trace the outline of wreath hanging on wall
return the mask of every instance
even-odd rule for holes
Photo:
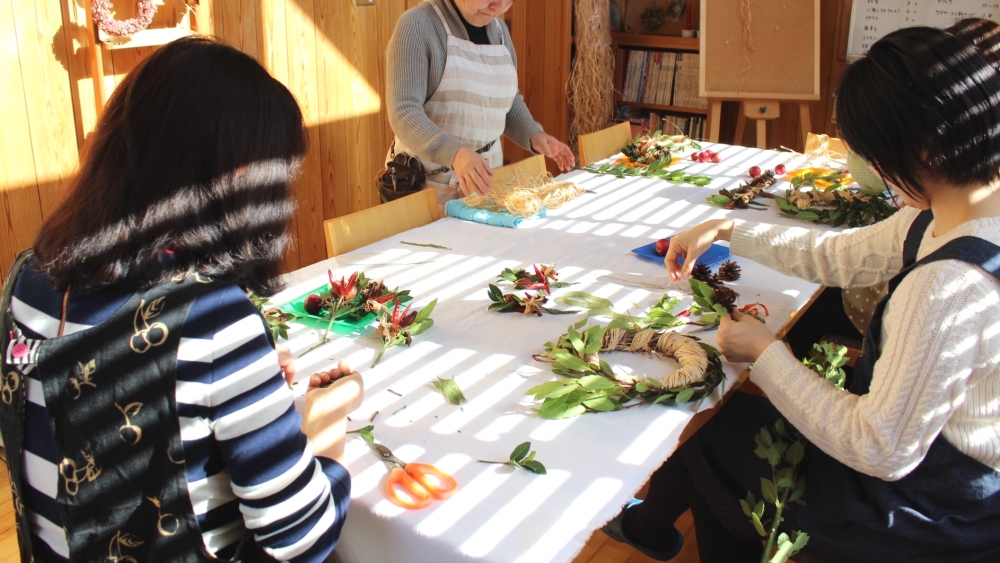
[[[137,16],[123,21],[116,20],[112,14],[111,0],[92,0],[92,9],[94,21],[102,31],[111,36],[118,37],[127,37],[147,28],[151,24],[157,9],[153,0],[138,0],[139,12]]]

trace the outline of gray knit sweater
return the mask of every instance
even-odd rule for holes
[[[447,37],[445,29],[430,2],[434,3],[445,16],[452,34],[461,39],[469,39],[464,27],[450,0],[428,0],[403,13],[397,23],[387,49],[387,92],[389,121],[394,133],[422,159],[449,167],[462,144],[448,135],[428,118],[423,107],[439,86],[444,71],[447,53]],[[519,92],[507,116],[504,134],[519,145],[530,150],[530,137],[544,129],[533,119]],[[508,47],[515,65],[517,61],[509,31],[502,20],[499,26],[493,23],[488,24],[487,31],[491,44],[500,44],[500,33],[504,34],[502,42]],[[481,147],[468,147],[475,150]]]

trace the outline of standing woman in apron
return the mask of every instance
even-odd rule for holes
[[[500,136],[505,135],[519,145],[554,160],[562,172],[572,169],[576,161],[569,147],[543,131],[542,126],[533,120],[518,90],[515,53],[507,27],[498,17],[509,9],[514,0],[426,0],[400,16],[387,49],[387,87],[389,120],[396,137],[388,153],[387,162],[400,153],[418,157],[427,175],[427,184],[436,189],[439,204],[474,193],[487,193],[492,187],[491,170],[503,164]]]
[[[732,252],[782,272],[829,286],[848,288],[888,282],[888,295],[877,305],[846,391],[840,390],[795,359],[765,325],[739,312],[721,319],[718,346],[731,362],[754,362],[750,377],[768,398],[738,393],[653,475],[646,500],[632,503],[604,528],[613,538],[630,543],[657,560],[669,560],[681,543],[672,522],[689,506],[694,517],[702,562],[758,561],[762,543],[738,503],[749,492],[759,495],[762,477],[771,478],[770,466],[754,454],[754,434],[784,417],[810,441],[799,469],[808,484],[803,497],[807,506],[789,505],[781,531],[806,531],[810,561],[1000,562],[1000,74],[978,48],[942,30],[917,26],[894,32],[874,43],[865,57],[846,68],[836,95],[838,122],[843,139],[901,196],[907,206],[885,221],[864,228],[833,232],[729,220],[710,221],[675,236],[665,262],[674,280],[688,275],[697,259],[714,240],[729,240]]]

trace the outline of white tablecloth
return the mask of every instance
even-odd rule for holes
[[[791,154],[722,145],[705,145],[721,153],[722,164],[703,164],[686,161],[674,165],[717,178],[706,188],[647,179],[619,179],[576,171],[559,178],[573,181],[590,191],[571,203],[517,229],[503,229],[446,218],[291,274],[292,285],[272,301],[283,303],[324,284],[328,267],[338,276],[359,270],[392,286],[411,289],[418,309],[437,297],[433,328],[416,337],[411,348],[391,348],[376,368],[368,368],[380,344],[371,327],[356,337],[341,337],[298,360],[301,379],[343,357],[363,373],[367,389],[363,406],[353,413],[349,429],[364,427],[376,411],[374,435],[401,459],[432,464],[455,476],[460,488],[454,497],[418,511],[403,510],[387,501],[383,491],[388,469],[357,435],[348,435],[346,458],[353,481],[352,504],[337,553],[341,560],[354,563],[480,561],[501,563],[571,561],[594,531],[615,515],[677,446],[679,435],[699,405],[645,406],[612,413],[589,414],[566,420],[543,420],[532,410],[538,405],[523,393],[531,387],[557,378],[546,365],[531,359],[584,314],[536,317],[488,312],[487,287],[505,267],[530,267],[534,263],[557,263],[561,280],[578,283],[553,294],[580,289],[612,300],[617,311],[638,313],[655,302],[671,285],[663,266],[635,259],[630,250],[712,218],[729,217],[810,227],[805,223],[779,217],[775,211],[725,210],[707,205],[705,197],[746,180],[750,165],[768,168],[791,159]],[[775,332],[810,299],[818,287],[738,257],[744,277],[730,285],[741,294],[741,303],[761,301],[772,311],[766,323]],[[542,476],[504,466],[478,463],[477,459],[504,460],[523,441],[530,441],[549,474]],[[677,368],[674,362],[618,353],[604,355],[615,368],[661,377]],[[437,377],[454,378],[469,401],[453,407],[429,383]],[[317,331],[294,324],[289,344],[297,354],[314,345]],[[614,279],[640,279],[664,288],[659,290],[635,287]],[[727,389],[745,366],[726,363]],[[409,246],[400,241],[440,244],[451,250]],[[722,387],[699,407],[708,409],[721,397]],[[715,331],[698,334],[707,342],[715,344]]]

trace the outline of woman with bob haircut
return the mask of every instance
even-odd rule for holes
[[[683,540],[671,524],[689,507],[693,512],[702,562],[759,561],[762,541],[739,505],[750,491],[760,498],[762,478],[772,479],[770,464],[754,455],[755,434],[783,417],[809,440],[799,470],[808,484],[802,497],[807,505],[789,504],[780,530],[807,532],[809,561],[1000,561],[1000,307],[1000,74],[971,43],[938,29],[915,27],[895,31],[873,44],[866,56],[846,69],[837,93],[837,115],[842,137],[901,196],[907,206],[887,220],[867,227],[834,232],[733,220],[712,220],[674,236],[665,263],[674,280],[685,277],[714,240],[730,241],[731,251],[782,272],[825,285],[846,288],[889,282],[889,295],[878,304],[847,390],[839,390],[796,359],[764,324],[738,312],[723,318],[718,334],[719,348],[731,362],[754,362],[750,376],[768,398],[738,393],[653,475],[645,502],[632,501],[604,530],[658,560],[675,556]]]
[[[277,353],[266,325],[245,292],[274,294],[294,206],[288,188],[306,150],[302,116],[292,94],[248,55],[210,39],[192,37],[175,41],[154,51],[125,78],[112,96],[82,158],[81,170],[64,202],[43,224],[34,251],[18,258],[4,287],[3,369],[0,426],[7,452],[22,561],[323,561],[336,546],[350,497],[350,476],[335,458],[343,453],[343,417],[361,398],[360,376],[351,373],[327,388],[310,390],[302,418],[295,410],[288,382],[295,371],[287,349]],[[349,371],[343,363],[333,375]]]

